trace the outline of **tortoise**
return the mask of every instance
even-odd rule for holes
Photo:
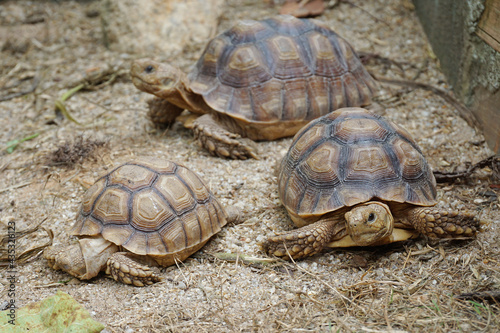
[[[422,234],[432,238],[472,238],[479,228],[479,221],[471,211],[457,211],[431,207],[436,205],[436,183],[433,173],[419,147],[405,129],[363,108],[352,107],[340,109],[314,120],[297,133],[287,153],[278,167],[278,179],[279,197],[297,229],[270,237],[263,244],[264,250],[269,254],[285,258],[291,257],[296,259],[314,255],[326,247],[342,247],[379,245],[407,239]]]
[[[85,193],[71,233],[79,239],[75,244],[48,247],[43,253],[50,267],[63,270],[80,279],[89,279],[94,277],[103,269],[117,281],[138,286],[144,286],[161,280],[155,269],[149,266],[168,266],[183,260],[198,250],[227,223],[229,217],[224,209],[203,181],[192,171],[181,164],[166,160],[151,158],[144,158],[122,164],[100,178]]]
[[[347,106],[364,106],[370,104],[377,87],[376,83],[364,67],[350,44],[320,21],[309,19],[299,19],[289,15],[280,15],[263,21],[244,20],[210,41],[189,75],[172,65],[159,63],[149,59],[138,59],[131,65],[131,77],[134,85],[140,90],[158,96],[150,102],[150,118],[157,123],[171,123],[184,109],[203,115],[193,122],[194,137],[213,155],[242,159],[259,157],[253,140],[272,140],[293,135],[309,121],[336,109]]]

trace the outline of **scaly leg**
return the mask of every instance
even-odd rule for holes
[[[419,207],[409,210],[408,215],[408,220],[414,227],[419,232],[432,238],[470,238],[474,236],[479,228],[479,221],[471,211],[462,212],[442,210],[430,207]]]
[[[292,231],[286,233],[268,238],[268,239],[263,245],[264,250],[270,255],[278,256],[286,260],[290,256],[294,259],[299,259],[314,255],[318,253],[333,239],[335,235],[339,233],[337,229],[338,223],[331,220],[322,220]]]
[[[117,252],[110,257],[107,262],[106,274],[110,274],[116,281],[128,284],[132,284],[135,286],[140,286],[149,285],[162,280],[158,275],[156,271],[147,266],[141,264],[135,259],[134,259],[132,254],[125,252]]]
[[[173,104],[166,100],[157,97],[153,97],[147,101],[149,109],[147,115],[151,122],[158,128],[167,128],[172,125],[176,118],[182,113],[183,109]]]
[[[246,159],[250,157],[258,159],[257,152],[257,148],[255,142],[247,138],[242,138],[239,134],[232,133],[225,129],[212,118],[212,116],[207,114],[196,119],[193,123],[194,134],[204,148],[208,150],[212,155],[236,159]]]

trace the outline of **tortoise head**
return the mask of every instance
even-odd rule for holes
[[[390,235],[393,231],[394,221],[392,214],[389,208],[386,204],[379,202],[368,202],[360,205],[356,206],[345,214],[345,218],[347,222],[347,230],[352,239],[357,245],[362,246],[370,245]]]
[[[183,88],[184,80],[185,74],[179,69],[170,65],[156,62],[147,58],[145,59],[140,59],[133,62],[130,73],[134,85],[140,90],[157,96],[163,99],[169,99],[169,97],[178,93],[178,90]]]

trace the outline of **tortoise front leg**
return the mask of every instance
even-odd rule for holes
[[[142,265],[131,253],[125,252],[117,252],[110,257],[107,262],[106,274],[108,274],[112,276],[114,280],[127,284],[132,284],[135,286],[140,286],[149,285],[161,281],[161,277],[157,275],[157,272],[149,267],[150,266]]]
[[[166,100],[157,97],[153,97],[147,101],[148,106],[149,110],[147,114],[148,117],[155,127],[162,129],[170,127],[174,122],[177,117],[181,114],[184,109],[177,106]]]
[[[193,127],[195,138],[199,140],[200,144],[212,154],[216,156],[237,159],[246,159],[250,157],[258,160],[257,151],[256,143],[247,138],[242,138],[240,135],[230,132],[224,128],[211,117],[213,116],[206,114],[193,121]]]
[[[409,210],[408,215],[408,222],[410,222],[417,231],[432,238],[470,238],[475,235],[479,228],[479,221],[473,213],[469,211],[462,212],[442,210],[430,207],[419,207]]]
[[[314,255],[318,253],[331,241],[338,238],[337,235],[340,233],[345,233],[345,228],[339,231],[337,227],[340,224],[335,221],[329,220],[321,220],[314,223],[276,236],[270,237],[263,245],[264,251],[271,255],[287,259],[290,257],[294,259],[299,259]]]

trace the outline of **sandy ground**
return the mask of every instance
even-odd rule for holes
[[[102,32],[96,2],[50,2],[4,1],[0,3],[0,28],[21,33],[14,41],[3,45],[0,67],[0,97],[30,88],[36,79],[38,83],[35,92],[0,102],[0,216],[3,224],[14,220],[18,231],[40,223],[54,232],[54,244],[65,243],[84,191],[99,175],[114,166],[138,156],[164,157],[185,164],[204,178],[223,205],[239,207],[246,217],[242,223],[226,227],[200,251],[180,265],[162,269],[163,282],[143,288],[122,285],[103,275],[82,283],[65,273],[50,269],[43,258],[37,257],[17,267],[16,305],[20,307],[62,291],[69,293],[88,310],[94,318],[106,325],[105,332],[198,332],[277,331],[300,332],[316,331],[349,332],[423,331],[444,332],[495,332],[500,327],[499,304],[494,302],[457,299],[456,295],[471,292],[500,290],[500,243],[498,183],[488,168],[459,183],[437,185],[441,205],[474,210],[485,225],[476,240],[434,242],[423,238],[383,247],[327,251],[309,259],[294,263],[278,261],[266,263],[221,260],[215,254],[228,253],[268,259],[258,245],[267,236],[293,227],[278,199],[274,168],[277,159],[287,148],[292,139],[258,143],[261,160],[235,161],[212,157],[195,143],[190,131],[177,124],[164,133],[156,131],[145,117],[147,95],[134,88],[126,73],[131,60],[145,55],[108,51],[101,43]],[[318,18],[326,22],[360,52],[377,54],[401,63],[409,80],[418,74],[418,81],[449,89],[409,2],[402,0],[357,2],[362,8],[343,3],[328,10]],[[431,92],[385,85],[380,100],[386,117],[404,126],[414,136],[434,169],[449,170],[479,161],[491,155],[481,134],[468,126],[453,107]],[[86,74],[108,67],[118,74],[116,80],[93,91],[80,91],[64,103],[79,125],[54,112],[54,103]],[[270,1],[230,1],[223,12],[218,29],[220,33],[240,19],[258,19],[277,14],[277,9]],[[69,166],[55,165],[53,152],[66,145],[80,154],[95,140],[106,142],[105,147],[98,147],[92,155]],[[189,69],[201,52],[203,45],[190,45],[181,56],[148,54],[161,61],[172,61],[184,69]],[[378,76],[402,78],[402,71],[373,59],[366,66]],[[46,232],[40,230],[18,241],[17,253],[47,241]],[[7,268],[0,268],[0,302],[7,301]],[[39,135],[22,143],[10,154],[5,149],[9,141],[26,138],[35,134]]]

